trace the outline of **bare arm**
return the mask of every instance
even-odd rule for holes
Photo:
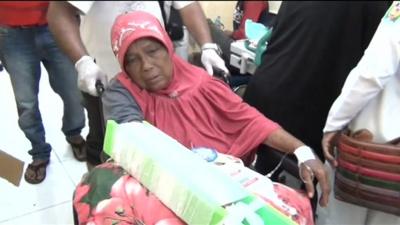
[[[303,163],[310,169],[305,170],[306,167],[302,166],[299,167],[299,172],[303,171],[299,176],[304,178],[301,178],[305,184],[306,189],[310,198],[314,195],[315,191],[314,186],[312,181],[314,176],[317,178],[322,191],[321,196],[319,202],[322,207],[324,207],[328,204],[329,196],[330,192],[329,179],[328,175],[321,161],[317,157],[314,159],[308,160]],[[286,153],[292,153],[300,147],[306,145],[283,129],[279,127],[279,129],[269,135],[269,136],[263,143],[269,146],[279,150]],[[298,156],[295,157],[299,160]]]
[[[197,43],[201,46],[206,43],[211,43],[213,42],[211,36],[209,28],[202,8],[198,2],[193,2],[192,4],[188,5],[180,10],[180,13],[184,24],[195,39]]]
[[[293,153],[295,149],[296,149],[301,146],[306,145],[283,129],[279,127],[279,129],[269,135],[268,137],[263,143],[273,148],[281,151],[287,153]]]
[[[78,14],[79,10],[67,2],[63,1],[52,1],[49,5],[47,17],[49,28],[60,48],[69,56],[71,60],[75,63],[83,56],[88,54],[86,49],[83,44],[80,36]]]

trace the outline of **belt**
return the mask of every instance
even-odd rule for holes
[[[396,157],[396,160],[388,160],[391,161],[396,161],[393,163],[399,163],[400,157],[400,146],[397,145],[397,143],[393,143],[393,141],[388,142],[383,144],[363,141],[358,140],[352,137],[347,134],[347,131],[341,133],[338,145],[340,150],[342,146],[343,147],[349,152],[355,154],[354,152],[354,151],[358,152],[356,154],[360,154],[360,152],[365,151],[372,155],[377,157],[379,160],[380,155]],[[399,139],[394,139],[397,140]]]
[[[358,164],[363,167],[368,168],[384,171],[400,174],[400,166],[396,164],[386,163],[375,160],[368,159],[366,158],[362,158],[350,153],[344,152],[346,151],[341,151],[338,156],[338,158],[343,160],[354,164]]]
[[[400,190],[400,147],[398,144],[399,139],[389,142],[383,144],[370,142],[372,136],[368,130],[362,130],[351,134],[348,130],[341,133],[337,144],[339,165],[336,169],[335,178],[334,192],[337,199],[358,205],[397,215],[400,215],[400,193],[397,191]]]

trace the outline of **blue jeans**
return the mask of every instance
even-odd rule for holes
[[[62,98],[64,109],[62,131],[66,136],[72,136],[79,135],[82,129],[85,125],[85,119],[83,107],[81,104],[82,97],[77,86],[77,73],[71,61],[62,52],[58,47],[53,37],[49,31],[47,25],[42,26],[28,27],[0,27],[0,59],[4,67],[9,74],[14,92],[19,117],[18,124],[31,143],[32,148],[29,152],[33,159],[49,159],[51,150],[50,144],[46,143],[44,126],[43,125],[38,102],[39,83],[41,75],[41,67],[40,63],[42,62],[48,73],[51,88]]]

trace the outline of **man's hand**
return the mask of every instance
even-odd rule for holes
[[[201,61],[208,73],[212,76],[213,74],[213,66],[218,68],[226,72],[227,73],[229,73],[228,69],[226,68],[225,63],[219,54],[221,54],[220,50],[216,44],[214,43],[207,43],[203,45],[201,49],[202,51],[201,57]]]
[[[337,167],[338,163],[336,160],[336,157],[334,151],[334,147],[336,144],[339,133],[339,131],[333,131],[335,132],[330,132],[324,133],[322,141],[322,146],[324,155],[326,160],[328,160],[328,161],[333,168]]]
[[[105,73],[101,71],[100,67],[95,63],[93,58],[89,56],[86,55],[82,57],[75,63],[75,68],[77,69],[78,75],[78,85],[79,89],[90,94],[94,96],[98,96],[98,94],[96,90],[96,80],[100,80],[105,88],[107,85],[107,77]]]

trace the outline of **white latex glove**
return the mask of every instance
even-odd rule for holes
[[[75,67],[78,73],[78,85],[79,89],[90,94],[94,96],[98,96],[98,94],[96,90],[96,80],[100,80],[105,88],[107,85],[107,78],[106,74],[102,71],[101,70],[99,66],[95,63],[93,58],[87,55],[84,56],[83,56],[75,63]]]
[[[218,46],[214,43],[205,43],[201,48],[202,52],[201,57],[201,61],[204,66],[209,74],[209,75],[213,76],[213,66],[218,68],[226,72],[227,73],[229,73],[228,69],[226,68],[225,63],[218,53],[222,53]]]

